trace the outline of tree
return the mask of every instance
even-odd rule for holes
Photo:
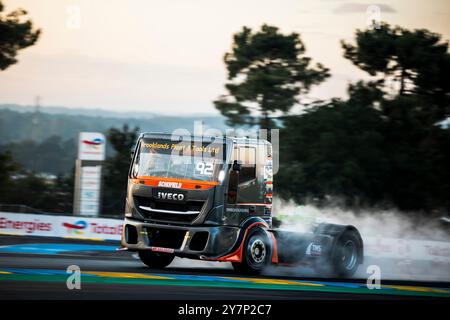
[[[40,176],[32,172],[26,172],[14,181],[14,183],[11,194],[8,200],[8,204],[18,204],[28,206],[43,212],[51,212],[57,206],[54,202],[54,193],[52,189],[52,185]],[[26,197],[24,197],[24,193],[26,193]]]
[[[7,198],[9,194],[11,189],[12,179],[12,175],[18,171],[19,167],[14,161],[11,156],[10,152],[7,151],[0,153],[0,202],[4,202]]]
[[[450,88],[450,56],[448,52],[448,42],[443,42],[440,35],[423,29],[411,31],[400,27],[392,27],[387,24],[382,24],[379,29],[367,30],[356,30],[356,45],[350,44],[343,41],[344,56],[360,68],[373,76],[378,76],[380,80],[389,79],[398,85],[398,95],[402,96],[410,94],[419,95],[423,98],[427,97],[430,101],[437,102],[442,112],[435,113],[438,119],[450,115],[450,100],[449,96]]]
[[[382,25],[381,29],[356,32],[356,46],[343,43],[345,57],[349,58],[353,63],[378,79],[369,83],[360,82],[350,85],[348,100],[334,99],[328,103],[322,103],[312,107],[303,115],[285,117],[280,139],[280,168],[277,187],[283,195],[291,196],[300,201],[313,198],[321,201],[338,198],[351,206],[389,204],[403,210],[421,210],[429,214],[435,210],[450,211],[449,197],[450,185],[450,131],[441,129],[436,123],[449,115],[449,95],[448,74],[450,61],[446,43],[441,42],[440,36],[426,30],[409,30]],[[386,78],[398,83],[399,90],[389,94],[389,84]]]
[[[55,212],[59,212],[67,214],[73,212],[74,185],[75,179],[75,167],[73,166],[72,170],[72,174],[65,176],[59,173],[52,187],[52,202],[53,206],[52,211]]]
[[[59,175],[55,180],[49,179],[43,176],[30,171],[23,170],[15,161],[8,150],[0,154],[0,204],[17,205],[25,205],[41,212],[68,213],[72,212],[73,191],[74,183],[74,175],[68,176]]]
[[[105,161],[104,188],[103,208],[102,212],[105,214],[119,214],[123,212],[125,203],[127,186],[127,179],[130,162],[130,153],[135,145],[139,132],[138,126],[131,130],[129,129],[128,125],[125,124],[122,129],[111,128],[107,134],[107,138],[115,151],[115,155],[110,157]]]
[[[70,139],[63,141],[60,136],[52,135],[40,143],[33,140],[24,140],[19,142],[9,143],[5,145],[0,145],[0,152],[3,150],[9,150],[14,158],[16,159],[23,169],[40,173],[61,174],[67,175],[70,173],[76,158],[76,139]],[[39,157],[34,156],[38,153]]]
[[[16,57],[19,50],[23,49],[32,45],[38,40],[41,30],[33,30],[33,24],[31,20],[23,20],[27,13],[24,9],[18,9],[6,14],[2,14],[4,7],[0,0],[0,70],[4,70],[13,64],[17,63]]]
[[[311,59],[305,55],[305,47],[297,33],[285,35],[279,32],[278,28],[264,24],[259,31],[253,32],[249,27],[243,27],[242,31],[234,35],[234,40],[231,52],[225,53],[224,60],[227,68],[229,81],[225,86],[229,94],[220,96],[214,103],[217,109],[228,118],[228,125],[257,125],[268,129],[274,126],[273,122],[270,117],[277,112],[285,113],[290,110],[292,106],[299,102],[299,95],[307,93],[312,86],[321,82],[329,76],[328,69],[321,64],[311,65]]]
[[[448,197],[450,190],[450,131],[442,129],[430,121],[430,117],[426,111],[430,109],[430,104],[415,96],[400,96],[393,99],[382,101],[383,118],[387,120],[383,133],[385,140],[386,157],[389,161],[389,178],[386,182],[385,189],[397,207],[406,210],[415,210],[422,209],[430,211],[437,208],[441,209],[446,207],[450,210],[450,201]]]
[[[335,99],[330,102],[320,104],[308,109],[305,114],[289,116],[284,118],[284,127],[281,131],[280,142],[280,170],[277,176],[277,189],[281,195],[303,202],[314,198],[319,204],[330,197],[343,199],[346,205],[352,206],[365,204],[372,205],[386,199],[386,195],[384,191],[388,164],[384,152],[383,123],[380,112],[374,108],[374,104],[379,101],[381,94],[374,84],[366,85],[360,82],[349,87],[350,98],[346,101]]]
[[[386,122],[384,131],[386,156],[389,161],[389,183],[386,183],[386,192],[397,206],[403,209],[432,209],[438,207],[450,207],[450,202],[447,195],[450,190],[450,155],[449,151],[450,139],[449,131],[440,129],[436,123],[450,116],[450,55],[448,51],[448,42],[442,41],[440,35],[423,29],[411,31],[400,27],[392,27],[384,23],[380,29],[356,31],[356,46],[343,42],[344,55],[356,65],[370,74],[380,78],[379,83],[384,85],[384,91],[388,92],[385,79],[391,79],[398,84],[398,91],[382,100],[379,107]]]

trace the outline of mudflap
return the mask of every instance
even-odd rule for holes
[[[284,264],[310,264],[312,260],[317,259],[324,255],[328,254],[328,251],[331,250],[332,244],[332,239],[330,236],[326,235],[310,233],[302,233],[279,230],[272,230],[273,233],[277,241],[278,246],[278,262]]]
[[[358,230],[354,226],[348,225],[341,225],[325,223],[321,223],[309,232],[302,233],[280,230],[271,230],[275,237],[277,242],[278,254],[278,262],[284,264],[294,264],[315,265],[320,262],[331,259],[338,245],[340,238],[347,232],[351,232],[356,235],[360,244],[357,249],[358,251],[358,264],[362,264],[364,255],[363,242]]]

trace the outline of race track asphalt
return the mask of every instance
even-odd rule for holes
[[[384,281],[380,290],[368,290],[365,279],[331,279],[317,278],[307,273],[303,275],[286,275],[277,268],[271,268],[266,274],[258,276],[244,276],[236,274],[229,264],[197,261],[177,258],[168,268],[160,270],[148,268],[139,261],[134,253],[116,250],[119,243],[53,238],[8,236],[2,235],[0,239],[0,299],[134,299],[220,300],[266,300],[279,299],[283,300],[302,299],[409,299],[450,298],[450,283],[436,282]],[[69,265],[79,266],[81,273],[81,290],[68,290],[66,283],[69,274],[65,271]]]

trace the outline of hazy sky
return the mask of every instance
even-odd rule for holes
[[[42,35],[36,45],[20,52],[19,63],[0,73],[0,103],[33,104],[36,96],[40,96],[42,105],[95,108],[123,111],[137,110],[164,113],[214,113],[213,100],[222,93],[226,77],[223,55],[231,46],[232,35],[245,25],[257,29],[264,23],[276,25],[284,32],[299,32],[306,46],[308,55],[330,68],[333,77],[312,91],[309,96],[313,98],[326,98],[345,95],[347,83],[367,76],[343,58],[339,40],[352,40],[356,28],[365,28],[368,20],[367,7],[372,4],[380,4],[382,21],[409,28],[425,28],[443,35],[444,39],[450,39],[450,0],[385,0],[380,2],[333,0],[131,0],[3,0],[6,12],[19,7],[25,8],[36,25],[42,29]]]

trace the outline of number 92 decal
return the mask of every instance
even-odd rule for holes
[[[213,174],[213,163],[207,163],[203,161],[200,161],[196,163],[195,170],[197,174],[209,176]]]

